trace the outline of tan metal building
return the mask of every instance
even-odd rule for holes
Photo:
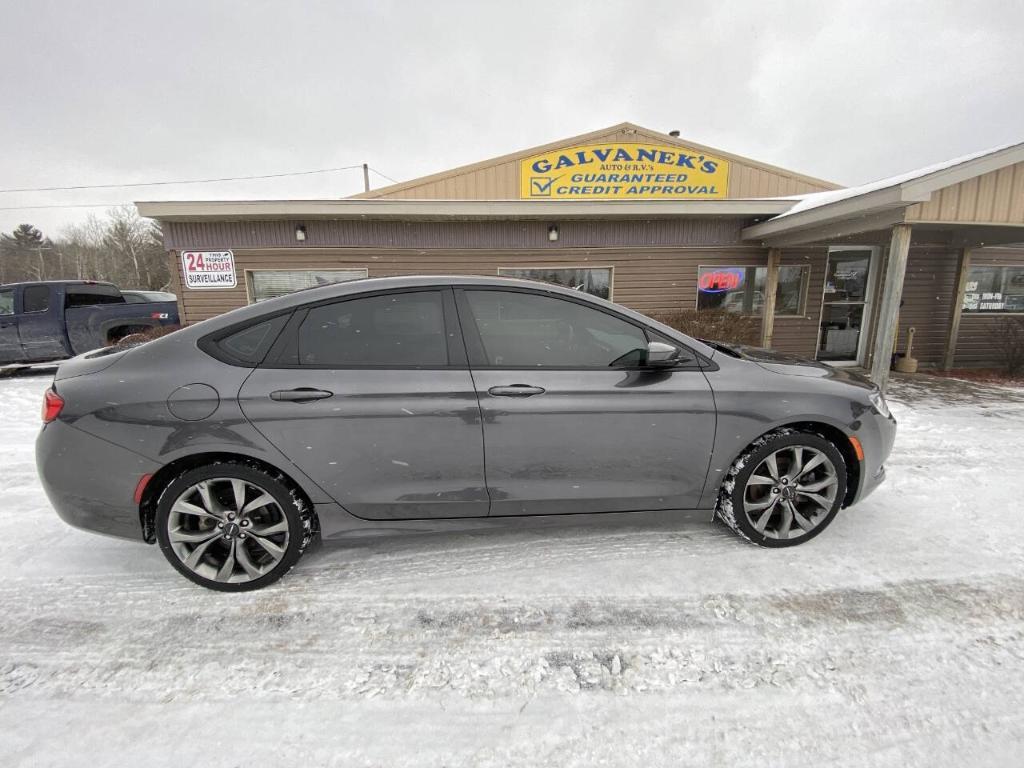
[[[1024,249],[1010,245],[1024,241],[1024,143],[994,149],[851,189],[624,122],[612,127],[342,199],[323,200],[139,202],[139,213],[161,221],[184,322],[190,323],[297,288],[329,281],[403,274],[509,274],[568,283],[644,312],[722,310],[760,317],[764,345],[833,363],[872,367],[875,378],[884,380],[894,341],[916,327],[914,354],[924,365],[983,366],[1000,362],[998,326],[1010,315],[1024,314]]]

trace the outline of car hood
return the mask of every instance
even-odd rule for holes
[[[866,377],[847,369],[834,367],[814,360],[767,349],[743,345],[724,345],[716,342],[717,347],[723,347],[737,355],[742,359],[755,363],[764,369],[777,374],[819,378],[826,378],[844,382],[867,389],[874,389],[875,385]]]

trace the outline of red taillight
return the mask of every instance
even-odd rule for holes
[[[42,413],[42,419],[45,423],[49,423],[55,420],[59,415],[65,403],[65,402],[52,388],[45,392]]]

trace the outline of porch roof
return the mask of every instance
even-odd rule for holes
[[[862,185],[799,196],[788,210],[767,221],[751,225],[743,230],[743,239],[760,240],[768,244],[775,244],[779,241],[808,241],[882,229],[904,220],[905,209],[917,203],[928,202],[937,191],[1024,161],[1024,142],[1000,146]],[[964,223],[950,221],[950,225]],[[1024,228],[1019,234],[1024,237]]]

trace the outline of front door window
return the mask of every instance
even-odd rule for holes
[[[828,256],[817,358],[824,361],[847,362],[857,362],[860,358],[861,343],[869,316],[868,309],[870,286],[869,282],[873,251],[867,248],[847,249],[837,248],[831,250]]]

